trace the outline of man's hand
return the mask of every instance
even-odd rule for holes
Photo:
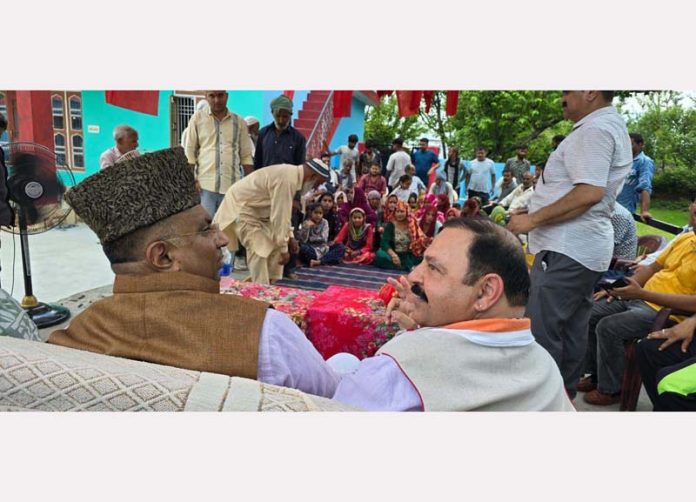
[[[289,240],[288,245],[290,253],[294,254],[298,254],[300,249],[300,247],[299,243],[296,239],[292,238],[290,239]]]
[[[613,299],[605,290],[601,289],[600,290],[595,293],[594,292],[593,299],[595,302],[600,300],[604,298],[607,298],[607,302],[611,302]]]
[[[641,299],[643,288],[633,278],[629,277],[624,277],[624,280],[629,284],[624,287],[610,289],[609,292],[610,295],[615,297],[620,300],[635,299]]]
[[[529,214],[515,214],[511,216],[506,228],[514,234],[516,235],[523,234],[527,234],[536,227],[535,226],[532,220],[532,216]]]
[[[201,186],[199,180],[196,179],[195,182],[195,190],[200,193],[201,191]]]
[[[289,262],[290,258],[290,254],[287,252],[284,252],[280,253],[279,265],[285,265]]]
[[[649,222],[652,218],[652,216],[650,212],[648,211],[642,211],[640,216],[641,220],[645,223]]]
[[[675,343],[681,341],[681,351],[685,353],[693,338],[694,332],[694,323],[689,319],[671,328],[665,329],[648,334],[647,339],[663,339],[666,341],[657,349],[661,351]]]
[[[392,278],[387,279],[388,283],[392,285],[395,289],[395,293],[388,305],[386,312],[387,322],[394,322],[398,323],[402,330],[411,330],[419,327],[417,322],[411,317],[416,301],[422,301],[411,292],[411,285],[405,276],[400,276],[398,281]]]
[[[639,263],[644,260],[647,256],[647,254],[641,254],[643,255],[639,255],[634,261],[629,262],[628,267],[630,270],[634,270],[634,271],[640,266]]]

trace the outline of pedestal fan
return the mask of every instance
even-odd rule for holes
[[[62,223],[71,211],[70,207],[63,202],[66,185],[73,186],[75,177],[68,168],[57,169],[55,154],[49,149],[39,144],[28,142],[14,142],[6,147],[6,163],[8,170],[8,184],[10,204],[15,214],[15,227],[1,227],[4,231],[20,235],[25,293],[21,305],[39,328],[51,326],[62,322],[70,317],[69,310],[61,306],[39,302],[33,293],[31,265],[28,236],[48,231]]]

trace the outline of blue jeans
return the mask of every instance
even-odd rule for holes
[[[225,194],[209,191],[201,188],[201,204],[203,207],[209,214],[212,218],[215,214],[222,202]],[[234,271],[235,253],[230,250],[231,256],[231,271]]]

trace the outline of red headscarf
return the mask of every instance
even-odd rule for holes
[[[395,211],[400,209],[406,212],[407,223],[410,240],[410,248],[412,253],[416,256],[420,256],[425,249],[424,236],[422,231],[417,222],[415,217],[410,213],[410,209],[407,203],[402,201],[398,201]]]
[[[420,219],[419,225],[425,236],[430,238],[434,237],[438,211],[436,207],[430,204],[426,204],[422,215]],[[427,214],[432,214],[433,219],[428,228],[426,228],[427,223],[425,222]]]
[[[385,205],[384,204],[383,219],[383,223],[387,223],[393,221],[394,217],[394,214],[395,210],[390,210],[389,207],[389,200],[394,197],[397,201],[397,208],[399,200],[397,196],[393,194],[392,194],[387,197],[387,201]]]
[[[441,211],[443,214],[447,212],[447,210],[451,207],[449,198],[447,194],[441,194],[437,196],[438,206],[442,203],[442,207]]]

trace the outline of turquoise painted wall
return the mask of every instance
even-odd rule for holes
[[[152,116],[105,103],[105,91],[82,91],[83,105],[83,121],[85,133],[85,158],[86,172],[75,173],[76,183],[99,170],[99,158],[104,151],[114,145],[113,130],[117,125],[127,124],[139,131],[139,150],[144,153],[170,147],[170,97],[174,91],[160,90],[158,116]],[[265,91],[238,91],[229,91],[228,109],[242,116],[252,115],[262,117]],[[89,132],[89,125],[99,127],[99,133]]]
[[[159,101],[158,116],[154,116],[111,105],[105,103],[105,91],[82,91],[85,159],[85,172],[75,173],[75,180],[79,183],[82,179],[99,171],[99,158],[103,152],[114,145],[113,134],[113,129],[120,124],[128,124],[139,132],[139,150],[143,153],[170,147],[170,97],[173,91],[160,91]],[[99,126],[99,132],[89,132],[89,126]]]
[[[333,152],[341,145],[347,145],[347,139],[350,134],[357,134],[359,143],[365,141],[364,135],[365,103],[356,99],[352,99],[351,112],[350,117],[342,117],[329,146]],[[340,168],[340,156],[332,156],[331,162],[331,166],[336,169]]]
[[[235,91],[230,90],[228,99],[228,109],[232,112],[245,117],[251,115],[256,117],[261,121],[264,111],[264,103],[266,91],[237,90]]]

